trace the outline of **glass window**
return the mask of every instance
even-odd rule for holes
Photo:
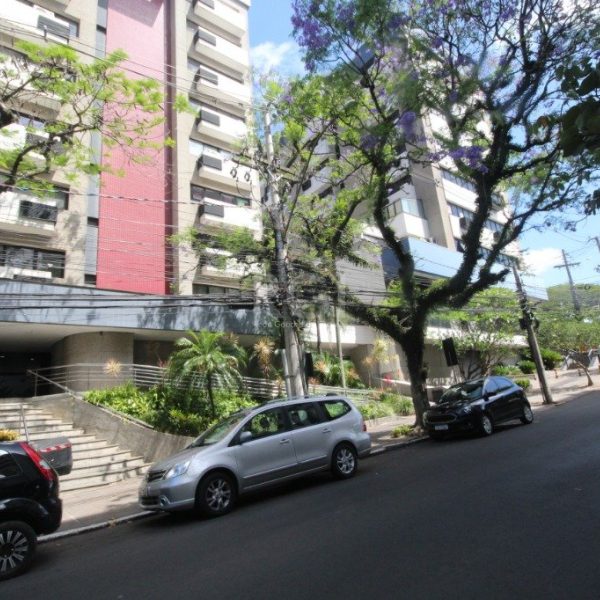
[[[345,401],[341,400],[331,400],[329,401],[324,401],[320,403],[324,410],[327,417],[332,420],[336,419],[350,412],[351,408]]]
[[[8,453],[0,451],[0,480],[9,477],[17,475],[22,472],[20,468],[12,456]]]
[[[293,429],[301,428],[320,423],[323,419],[317,406],[315,403],[306,403],[304,404],[298,404],[286,407],[286,409],[291,425]]]
[[[22,200],[19,204],[19,217],[21,218],[38,220],[51,222],[52,223],[56,223],[57,217],[57,209],[55,206],[51,206],[37,202],[33,202],[28,200]]]
[[[257,439],[270,436],[285,431],[286,429],[283,413],[280,408],[274,408],[257,414],[248,421],[241,430],[243,433],[247,431],[251,433],[253,438]]]
[[[506,378],[502,377],[496,377],[495,380],[498,386],[499,391],[503,391],[507,389],[508,389],[514,385],[512,381]]]
[[[493,394],[497,393],[498,389],[498,386],[495,380],[490,378],[491,379],[488,379],[485,385],[485,392],[489,394]]]

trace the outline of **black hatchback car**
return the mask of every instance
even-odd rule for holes
[[[58,475],[40,454],[26,442],[1,442],[0,447],[0,580],[18,575],[28,568],[32,560],[37,545],[37,535],[54,532],[60,526],[62,515],[62,505],[59,495]]]
[[[472,380],[457,384],[445,391],[436,405],[424,413],[424,425],[429,436],[434,439],[441,439],[450,433],[474,431],[486,436],[491,435],[496,424],[516,419],[520,419],[523,424],[533,423],[533,412],[523,389],[507,378],[498,376],[492,376]]]

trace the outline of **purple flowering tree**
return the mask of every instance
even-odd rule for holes
[[[345,228],[365,219],[377,227],[388,251],[392,253],[398,265],[384,305],[369,303],[331,276],[327,283],[345,299],[345,311],[388,335],[400,345],[406,357],[418,425],[427,406],[424,354],[427,320],[435,309],[463,307],[474,295],[502,281],[510,271],[497,265],[506,250],[528,227],[551,224],[568,209],[576,211],[585,197],[580,185],[594,178],[590,164],[565,156],[560,144],[561,117],[569,108],[571,100],[555,79],[562,65],[592,52],[588,33],[597,24],[598,14],[590,0],[572,4],[557,0],[426,0],[419,2],[376,0],[293,0],[293,25],[296,39],[303,49],[308,71],[330,82],[331,136],[340,152],[328,162],[335,190],[328,209],[338,216],[337,227],[313,234],[306,226],[304,240],[322,251],[337,245]],[[416,278],[416,259],[390,226],[386,211],[391,186],[406,185],[420,168],[439,178],[441,166],[453,172],[475,190],[475,208],[458,243],[463,252],[461,264],[452,276],[426,283]],[[486,234],[486,223],[505,201],[497,193],[506,192],[511,202],[504,210],[505,223],[493,237]],[[484,238],[488,250],[481,252]]]

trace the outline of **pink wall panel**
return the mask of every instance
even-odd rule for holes
[[[165,200],[168,196],[165,164],[166,150],[150,151],[151,164],[140,165],[129,161],[128,153],[119,148],[103,148],[111,165],[124,171],[124,177],[107,174],[101,175],[101,195],[99,219],[97,282],[99,288],[162,294],[168,291],[166,268],[166,241],[167,215]],[[164,66],[166,59],[165,0],[108,0],[107,52],[119,49],[125,50],[131,62],[126,63],[128,77],[148,76],[164,81]],[[165,128],[163,124],[154,131],[152,137],[159,140],[165,139]]]

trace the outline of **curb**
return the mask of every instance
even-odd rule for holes
[[[90,525],[53,533],[47,535],[43,535],[38,538],[38,543],[41,544],[79,535],[81,534],[90,532],[146,518],[155,515],[155,512],[145,511],[113,519]]]

